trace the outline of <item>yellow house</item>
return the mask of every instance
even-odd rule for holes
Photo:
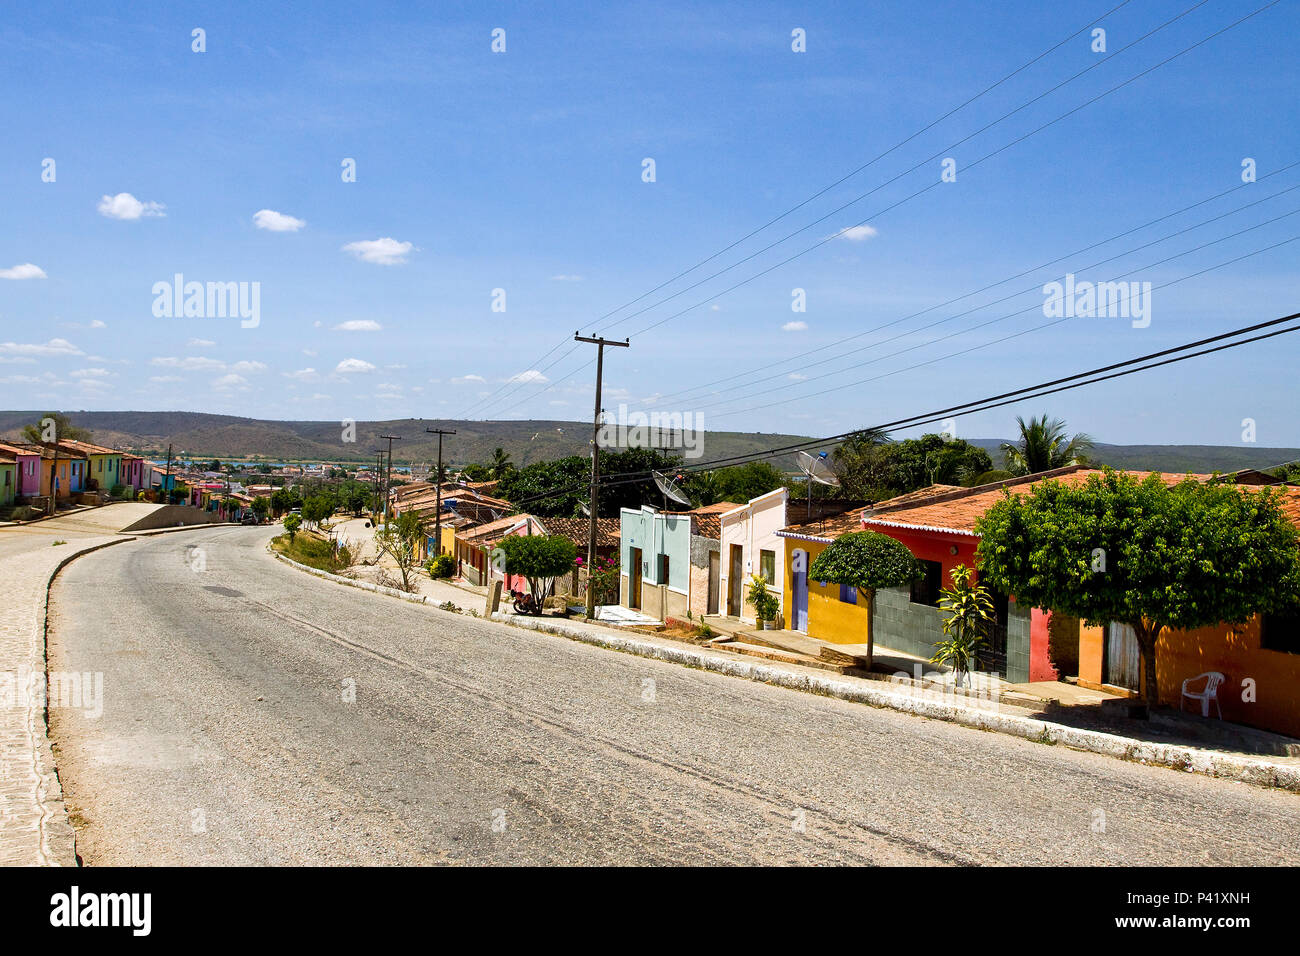
[[[783,605],[783,622],[786,629],[803,632],[830,643],[857,644],[867,642],[870,617],[865,603],[855,589],[808,579],[807,570],[824,548],[844,533],[863,530],[861,522],[864,509],[856,510],[814,522],[785,528],[775,534],[785,542],[784,568],[784,594],[791,596]]]

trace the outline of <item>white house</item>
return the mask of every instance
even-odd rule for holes
[[[769,591],[778,599],[784,610],[783,577],[785,542],[776,533],[788,524],[786,510],[788,491],[783,487],[753,499],[744,505],[723,513],[721,517],[721,592],[724,596],[724,606],[719,610],[727,616],[750,622],[755,620],[754,608],[746,600],[750,575],[759,574],[767,581]]]

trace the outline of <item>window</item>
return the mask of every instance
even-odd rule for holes
[[[1300,654],[1300,611],[1294,609],[1288,613],[1267,613],[1261,616],[1261,649],[1294,654]]]
[[[775,584],[775,552],[771,550],[760,550],[760,574],[768,584]]]
[[[938,606],[942,572],[942,565],[938,562],[919,559],[917,563],[921,570],[917,578],[911,583],[910,603]]]
[[[104,463],[103,459],[98,459],[98,466],[97,471],[102,473],[103,469],[103,465]]]
[[[857,588],[853,586],[840,584],[839,589],[839,600],[844,603],[857,604]]]
[[[669,555],[665,554],[660,555],[659,584],[667,584],[669,581],[669,568],[670,566]]]

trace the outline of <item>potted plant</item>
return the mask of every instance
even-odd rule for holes
[[[756,615],[757,629],[773,629],[771,622],[774,622],[779,612],[779,603],[776,597],[769,591],[767,580],[760,575],[756,574],[751,577],[748,592],[748,602],[754,606]]]

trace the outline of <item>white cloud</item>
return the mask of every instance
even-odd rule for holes
[[[318,355],[318,351],[313,349],[307,348],[302,349],[302,354],[303,354],[309,357],[315,357]]]
[[[407,256],[414,248],[412,243],[399,241],[389,237],[353,242],[343,245],[342,250],[353,255],[359,260],[375,264],[388,265],[404,264],[407,260]]]
[[[91,322],[89,327],[92,329],[98,329],[107,328],[107,324],[101,320],[96,319]]]
[[[97,206],[98,212],[105,217],[126,221],[139,219],[143,217],[163,217],[165,206],[157,202],[142,202],[129,193],[122,192],[113,196],[104,195]]]
[[[568,282],[570,281],[574,282],[583,280],[582,276],[578,275],[558,274],[550,277],[552,281],[564,281]]]
[[[163,376],[151,376],[149,379],[150,382],[159,383],[175,383],[183,381],[182,377],[171,375],[165,375]]]
[[[366,361],[355,358],[349,358],[339,362],[335,370],[336,374],[367,373],[375,371],[376,366]]]
[[[0,364],[34,364],[37,362],[34,358],[22,356],[0,356]]]
[[[511,383],[532,383],[543,384],[550,380],[538,370],[534,369],[530,369],[512,376],[507,381]]]
[[[378,322],[371,320],[349,320],[332,327],[336,330],[349,331],[376,332],[382,330],[382,326]]]
[[[242,360],[230,366],[231,371],[239,373],[254,373],[266,371],[267,365],[258,361]]]
[[[296,232],[306,225],[305,221],[296,218],[292,216],[268,209],[263,209],[255,213],[253,219],[255,226],[260,229],[277,232]]]
[[[474,374],[470,374],[462,377],[454,377],[450,380],[451,384],[458,385],[472,383],[484,383],[487,381],[484,377]]]
[[[247,385],[247,380],[241,376],[231,373],[220,377],[212,381],[212,386],[217,389],[229,389],[236,388]]]
[[[799,373],[793,372],[788,375],[789,379],[797,381],[805,380],[807,377],[806,375]]]
[[[876,229],[867,225],[856,225],[845,229],[836,235],[841,238],[857,242],[864,241],[874,237],[879,234]]]
[[[715,303],[710,306],[710,311],[716,312],[720,312],[722,309],[721,305]]]
[[[106,377],[111,374],[107,369],[101,368],[86,368],[84,369],[76,370],[69,373],[73,378],[99,378]]]
[[[204,357],[188,356],[183,358],[173,357],[154,357],[149,364],[156,366],[189,370],[223,370],[227,367],[224,362],[215,359]]]
[[[35,279],[42,279],[47,278],[46,273],[39,267],[31,263],[24,263],[5,269],[0,269],[0,279],[16,280]]]
[[[312,400],[326,400],[330,399],[330,396],[322,393],[314,393],[311,397]]]
[[[310,367],[295,371],[282,373],[284,376],[301,381],[313,381],[318,378],[318,374],[315,369]]]
[[[55,338],[44,344],[4,342],[0,344],[0,354],[39,356],[55,356],[66,355],[79,356],[85,353],[65,339]]]
[[[782,326],[782,330],[788,332],[806,331],[808,327],[806,322],[798,320],[794,320],[786,323]]]
[[[204,348],[216,346],[216,341],[195,338],[191,338],[187,343],[187,347],[198,348]]]

